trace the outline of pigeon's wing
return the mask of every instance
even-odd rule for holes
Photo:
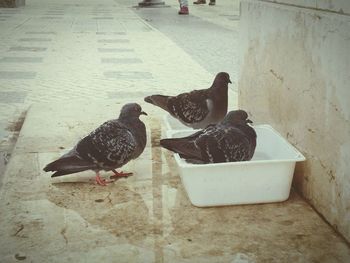
[[[193,123],[202,121],[208,114],[210,110],[208,105],[210,104],[208,100],[208,90],[196,90],[189,93],[184,93],[177,96],[176,97],[172,97],[168,99],[168,105],[167,105],[169,112],[173,115],[177,117],[186,123]]]
[[[122,124],[116,120],[112,121],[107,121],[80,141],[77,146],[76,150],[83,159],[88,160],[96,164],[103,169],[107,167],[113,168],[122,166],[132,158],[132,154],[137,147],[137,143],[132,133]]]
[[[233,161],[246,161],[251,159],[251,148],[250,141],[247,135],[243,133],[240,129],[238,129],[235,127],[230,127],[227,132],[228,136],[225,136],[225,137],[219,144],[227,160],[232,162]]]
[[[187,159],[202,160],[201,152],[194,142],[197,138],[201,135],[202,131],[199,131],[187,137],[178,138],[164,139],[160,140],[160,144],[162,147],[179,154],[181,158]]]
[[[223,135],[222,129],[218,126],[211,126],[203,130],[202,134],[196,138],[195,142],[196,146],[200,149],[202,155],[205,162],[210,163],[224,162],[224,156],[222,152],[219,147],[219,141],[222,139]]]
[[[218,126],[214,128],[205,133],[196,140],[196,145],[201,149],[203,158],[205,158],[208,162],[212,163],[229,162],[250,160],[252,155],[251,154],[251,147],[249,139],[241,130],[235,127],[222,127]]]

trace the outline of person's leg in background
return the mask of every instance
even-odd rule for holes
[[[189,13],[188,4],[188,0],[179,0],[180,5],[180,9],[178,13],[180,15],[188,15]]]

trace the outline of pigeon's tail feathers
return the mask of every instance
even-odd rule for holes
[[[180,154],[180,157],[184,159],[189,163],[194,164],[206,164],[207,162],[203,160],[193,159],[187,158],[187,160],[184,156],[183,158]]]
[[[88,169],[82,168],[77,169],[79,168],[75,169],[70,169],[64,170],[60,170],[51,175],[52,179],[54,177],[64,176],[63,175],[71,174],[84,171]]]
[[[46,172],[52,171],[55,172],[51,177],[55,177],[79,172],[90,169],[95,168],[95,165],[81,159],[76,156],[72,155],[73,156],[68,156],[66,157],[64,156],[57,160],[52,162],[45,166],[43,170]]]
[[[201,151],[197,148],[193,142],[189,141],[184,138],[174,138],[170,139],[164,139],[160,140],[160,144],[162,147],[179,154],[182,158],[187,159],[202,160]]]
[[[159,95],[152,95],[144,98],[144,101],[150,103],[159,107],[167,111],[168,111],[168,102],[169,96]]]

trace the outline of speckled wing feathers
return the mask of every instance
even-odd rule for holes
[[[197,146],[201,149],[203,158],[207,161],[212,163],[237,161],[248,160],[250,159],[251,151],[250,142],[247,136],[242,131],[235,127],[226,127],[222,129],[219,125],[219,127],[214,127],[210,129],[204,134],[200,136],[195,142]]]
[[[181,120],[186,123],[192,123],[201,121],[208,115],[209,111],[207,104],[208,94],[208,90],[196,90],[189,93],[184,93],[179,95],[175,97],[170,97],[168,101],[168,108],[170,113],[171,113]]]
[[[76,149],[77,153],[84,159],[97,164],[101,169],[110,168],[116,168],[121,166],[132,159],[132,154],[135,149],[137,144],[135,139],[131,132],[122,124],[116,120],[107,121],[79,142]]]
[[[204,134],[198,137],[198,138],[195,142],[198,147],[202,150],[202,154],[206,161],[213,163],[239,161],[250,160],[252,156],[255,149],[255,144],[251,140],[251,139],[255,140],[255,138],[249,138],[249,135],[244,133],[239,127],[233,126],[226,126],[218,125],[206,130]]]

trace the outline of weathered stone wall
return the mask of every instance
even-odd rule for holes
[[[294,179],[294,185],[326,219],[348,240],[350,240],[350,78],[350,17],[341,12],[320,11],[313,8],[302,8],[289,5],[260,1],[245,0],[241,2],[240,45],[239,103],[240,107],[249,111],[252,119],[257,123],[270,123],[306,156],[307,161],[297,167]],[[343,4],[343,10],[350,10],[350,2],[338,1],[326,1],[338,9]]]
[[[350,14],[350,7],[349,0],[261,0],[261,1],[277,3],[306,8],[336,12],[340,14]]]

